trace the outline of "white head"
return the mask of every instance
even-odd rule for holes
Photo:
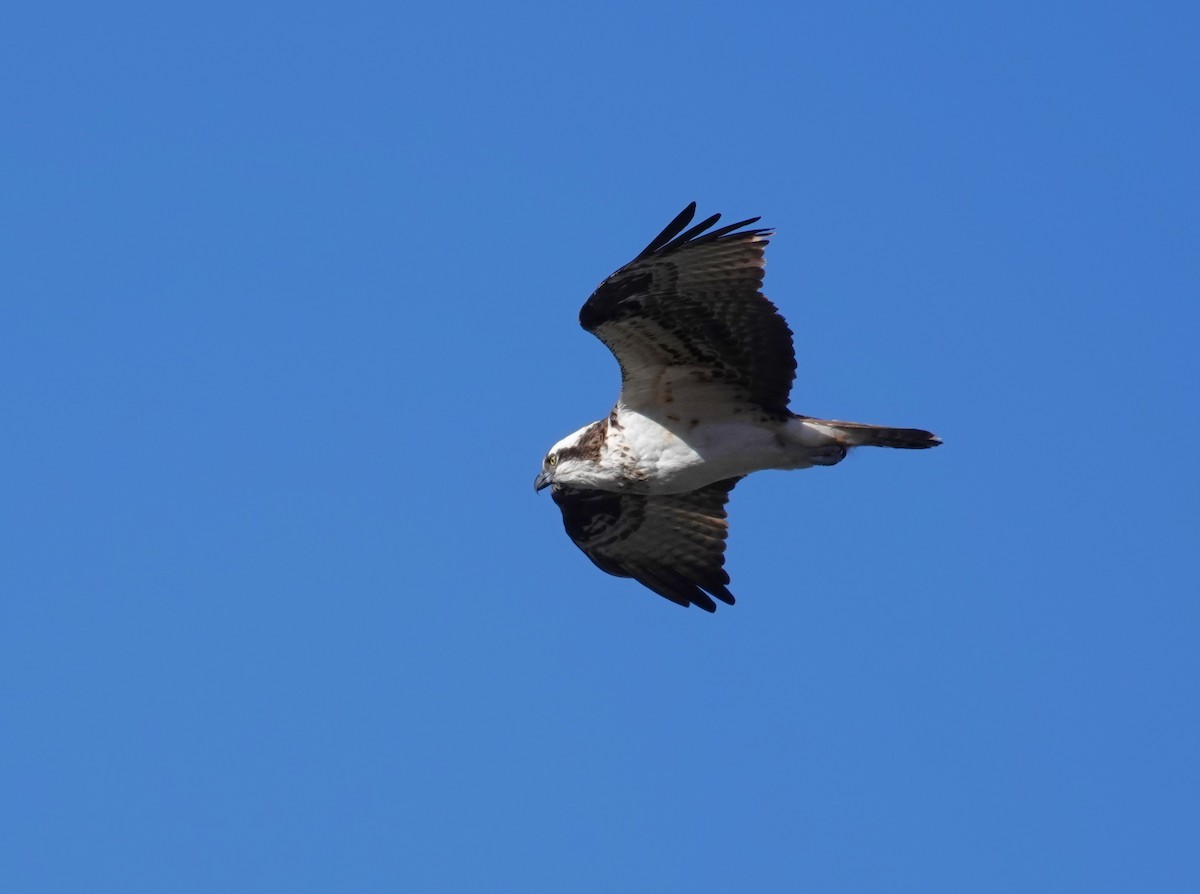
[[[541,471],[535,480],[535,490],[539,491],[548,486],[594,487],[600,476],[599,462],[607,434],[607,424],[603,421],[590,424],[565,437],[552,446],[543,459]]]

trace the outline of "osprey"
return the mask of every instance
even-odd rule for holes
[[[791,329],[761,290],[769,229],[745,229],[759,217],[711,230],[721,217],[718,213],[689,228],[697,207],[693,201],[634,259],[606,278],[582,306],[579,323],[611,349],[622,371],[621,396],[608,416],[563,438],[546,453],[534,489],[550,488],[570,538],[602,571],[635,580],[674,603],[715,611],[714,598],[734,605],[724,564],[727,500],[740,478],[759,470],[833,466],[859,445],[919,449],[942,443],[929,431],[811,418],[789,411],[789,395],[796,369]]]

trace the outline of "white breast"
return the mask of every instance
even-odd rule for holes
[[[660,420],[624,408],[618,417],[619,427],[610,427],[604,464],[613,467],[622,466],[624,476],[638,481],[637,490],[649,493],[675,493],[693,490],[711,483],[766,468],[789,466],[789,451],[780,436],[781,423],[770,421],[741,421],[731,418],[716,422],[664,419]]]

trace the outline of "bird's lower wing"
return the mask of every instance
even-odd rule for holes
[[[715,598],[732,605],[735,599],[727,588],[730,580],[723,564],[727,527],[725,506],[738,478],[731,478],[684,494],[650,496],[556,487],[551,494],[563,513],[564,525],[569,536],[598,567],[612,575],[632,578],[663,597],[684,607],[693,604],[711,613],[716,610]]]

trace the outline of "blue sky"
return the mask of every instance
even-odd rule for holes
[[[232,4],[116,4],[11,8],[0,23],[0,387],[2,487],[0,885],[7,891],[800,891],[844,892],[1183,891],[1200,886],[1200,748],[1196,360],[1200,219],[1196,102],[1200,16],[1193,4],[656,4],[459,6]],[[556,507],[530,485],[548,445],[609,409],[619,384],[615,362],[575,321],[586,294],[694,198],[702,209],[775,226],[765,289],[797,332],[797,412],[935,429],[947,445],[929,453],[864,451],[834,469],[755,475],[734,492],[728,563],[739,604],[709,617],[597,572],[564,536]]]

